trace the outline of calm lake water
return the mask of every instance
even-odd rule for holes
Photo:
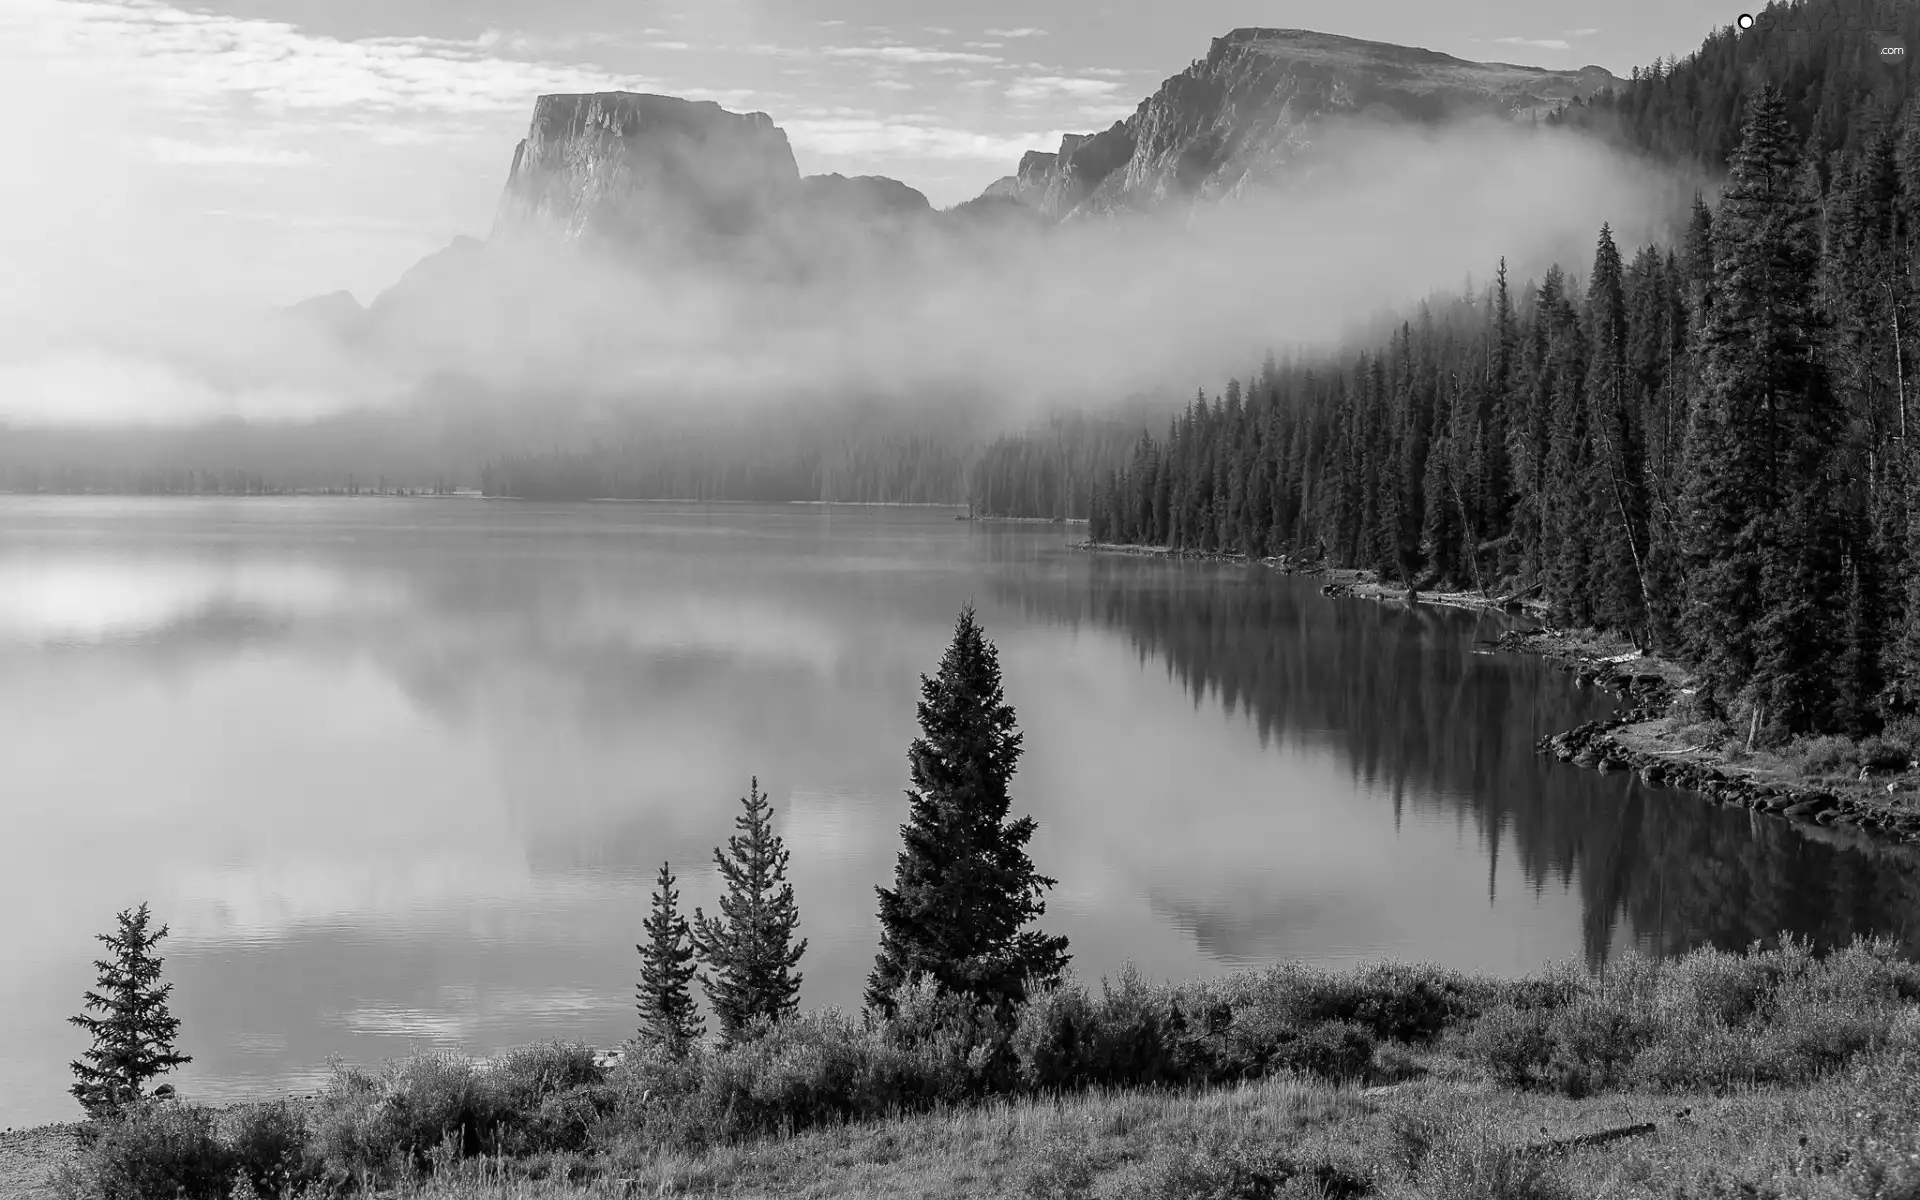
[[[710,849],[724,838],[752,775],[773,795],[803,915],[806,1003],[855,1006],[877,942],[873,886],[891,881],[920,673],[934,669],[961,603],[972,599],[997,646],[1027,744],[1015,804],[1040,820],[1032,856],[1059,881],[1043,927],[1070,935],[1077,969],[1092,978],[1132,961],[1151,977],[1185,977],[1292,959],[1337,965],[1388,956],[1516,975],[1553,960],[1748,942],[1786,929],[1832,941],[1870,930],[1909,936],[1920,901],[1904,860],[1807,838],[1782,823],[1537,758],[1534,739],[1606,712],[1607,701],[1536,660],[1477,648],[1506,625],[1494,616],[1321,598],[1314,584],[1252,569],[1090,556],[1065,548],[1078,529],[960,524],[944,511],[767,506],[545,505],[448,500],[148,500],[0,497],[0,1126],[73,1118],[67,1066],[85,1041],[69,1024],[114,911],[146,899],[172,928],[165,961],[189,1054],[181,1090],[211,1101],[317,1084],[331,1053],[366,1062],[436,1044],[483,1052],[554,1036],[611,1045],[630,1031],[635,950],[654,869],[673,861],[689,905],[714,901]]]

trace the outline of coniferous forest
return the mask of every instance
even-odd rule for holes
[[[1754,38],[1717,35],[1692,59],[1639,72],[1628,88],[1561,113],[1561,122],[1602,128],[1652,154],[1712,154],[1734,137],[1717,205],[1700,199],[1676,244],[1620,247],[1603,227],[1584,278],[1557,267],[1535,282],[1510,280],[1503,263],[1483,292],[1430,300],[1383,343],[1339,360],[1274,364],[1195,402],[1104,479],[1091,512],[1093,540],[1315,560],[1370,569],[1415,588],[1456,587],[1545,596],[1557,623],[1623,631],[1644,647],[1699,663],[1709,704],[1752,713],[1770,734],[1868,733],[1920,703],[1920,500],[1910,445],[1914,223],[1920,212],[1920,110],[1905,102],[1905,76],[1865,57],[1859,32],[1820,31],[1817,20],[1791,65],[1761,55]]]

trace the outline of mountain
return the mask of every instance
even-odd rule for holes
[[[704,258],[725,253],[734,243],[799,223],[928,215],[932,210],[923,193],[885,177],[801,176],[785,133],[764,113],[734,113],[715,104],[652,94],[602,93],[586,95],[549,95],[538,98],[528,136],[517,147],[494,227],[493,240],[546,239],[625,254]]]
[[[1597,65],[1569,72],[1499,63],[1470,62],[1437,52],[1302,30],[1242,28],[1214,40],[1207,56],[1162,84],[1129,118],[1097,133],[1066,136],[1056,152],[1032,151],[1023,157],[1015,174],[991,184],[985,195],[1014,198],[1059,221],[1082,215],[1147,210],[1174,201],[1220,199],[1281,179],[1329,118],[1343,115],[1425,123],[1465,116],[1541,117],[1622,82]]]
[[[351,341],[359,337],[366,325],[369,313],[350,292],[344,290],[304,300],[280,310],[284,315],[329,334],[342,341]]]
[[[479,282],[489,246],[545,243],[645,261],[745,262],[803,275],[871,259],[855,249],[875,226],[898,231],[926,228],[969,237],[1032,229],[1031,212],[1047,223],[1094,214],[1147,210],[1173,202],[1226,198],[1283,178],[1334,117],[1349,115],[1425,123],[1463,115],[1539,116],[1623,83],[1598,66],[1569,71],[1461,60],[1442,53],[1301,30],[1242,28],[1214,40],[1207,56],[1166,81],[1127,118],[1102,131],[1066,136],[1055,151],[1034,151],[974,201],[937,213],[919,191],[888,177],[801,176],[785,132],[765,113],[734,113],[712,103],[635,92],[539,96],[527,136],[516,147],[491,235],[485,242],[465,238],[417,266],[371,306],[367,321],[374,326]]]

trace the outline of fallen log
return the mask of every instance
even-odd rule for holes
[[[1569,1150],[1604,1144],[1635,1137],[1650,1135],[1658,1131],[1655,1123],[1648,1122],[1552,1140],[1523,1147],[1520,1152],[1524,1154],[1544,1154],[1564,1152]]]

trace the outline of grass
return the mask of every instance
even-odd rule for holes
[[[1181,986],[1149,985],[1130,973],[1095,990],[1068,986],[1002,1020],[921,987],[906,994],[895,1020],[809,1013],[735,1048],[705,1047],[680,1060],[638,1049],[609,1069],[579,1046],[527,1047],[485,1065],[454,1055],[422,1055],[371,1073],[344,1069],[309,1108],[257,1104],[217,1115],[182,1103],[154,1105],[109,1124],[59,1188],[68,1197],[380,1195],[486,1198],[608,1195],[749,1197],[1022,1196],[1037,1200],[1366,1196],[1518,1200],[1595,1196],[1920,1197],[1920,1125],[1920,966],[1897,959],[1888,943],[1862,942],[1820,957],[1795,943],[1736,955],[1704,950],[1665,962],[1629,957],[1595,976],[1567,966],[1517,983],[1477,979],[1436,968],[1383,965],[1340,974],[1288,967]],[[1655,1131],[1602,1145],[1569,1145],[1568,1138],[1652,1123]]]
[[[509,1178],[477,1162],[401,1194],[457,1200],[579,1200],[591,1196],[770,1197],[840,1200],[892,1197],[1178,1200],[1189,1197],[1370,1195],[1389,1200],[1579,1200],[1625,1197],[1889,1198],[1920,1194],[1920,1177],[1909,1174],[1917,1112],[1900,1082],[1920,1065],[1911,1055],[1878,1055],[1844,1078],[1811,1087],[1675,1093],[1629,1092],[1577,1100],[1554,1094],[1510,1092],[1488,1084],[1427,1079],[1372,1097],[1355,1088],[1276,1078],[1196,1095],[1116,1091],[911,1117],[694,1154],[663,1154],[587,1184]],[[1558,1139],[1648,1122],[1655,1133],[1591,1147],[1531,1152]],[[1875,1140],[1876,1127],[1905,1123],[1906,1140]]]

